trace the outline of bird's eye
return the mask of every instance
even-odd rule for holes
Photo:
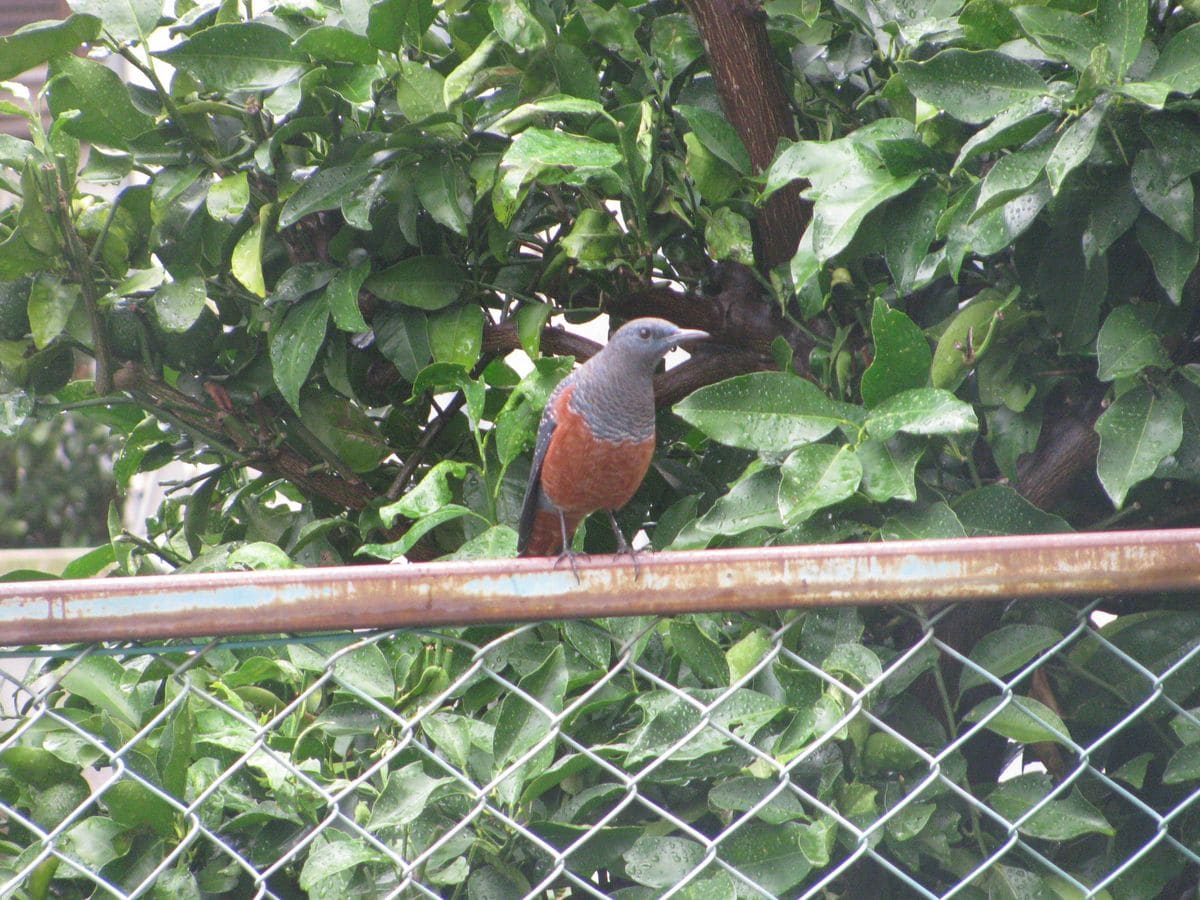
[[[641,327],[638,333],[639,337],[643,340],[649,340],[651,337],[651,329],[647,327]]]

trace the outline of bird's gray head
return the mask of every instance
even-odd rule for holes
[[[707,339],[709,335],[704,331],[680,328],[663,319],[646,317],[629,321],[613,334],[604,351],[605,355],[619,360],[621,364],[652,371],[659,359],[685,342]]]

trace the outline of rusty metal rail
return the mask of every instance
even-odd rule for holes
[[[375,627],[397,627],[832,605],[1144,593],[1200,588],[1200,529],[1093,533],[643,554],[639,579],[626,558],[596,557],[580,560],[578,581],[568,566],[537,559],[349,567],[278,571],[33,582],[0,584],[0,645],[49,644],[79,641],[223,635]]]

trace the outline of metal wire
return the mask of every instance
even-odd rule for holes
[[[442,897],[454,892],[451,873],[473,836],[490,831],[537,863],[525,897],[609,896],[607,885],[586,862],[590,851],[623,823],[634,823],[687,855],[673,883],[654,887],[657,896],[697,896],[720,882],[743,896],[778,896],[764,870],[748,870],[735,849],[782,803],[803,809],[806,821],[834,831],[835,849],[788,896],[819,897],[866,863],[880,869],[891,884],[923,897],[951,897],[976,889],[997,867],[1026,866],[1085,896],[1099,896],[1149,853],[1167,853],[1190,865],[1200,865],[1196,842],[1173,827],[1200,797],[1200,788],[1173,798],[1167,806],[1117,779],[1096,761],[1109,741],[1144,724],[1151,711],[1167,709],[1179,726],[1200,730],[1200,717],[1171,693],[1172,680],[1200,660],[1200,645],[1184,646],[1156,672],[1110,638],[1094,621],[1095,604],[1083,604],[1059,641],[1001,677],[939,639],[933,627],[950,609],[904,611],[918,623],[911,640],[863,684],[800,652],[796,638],[806,614],[778,618],[755,662],[724,686],[704,689],[646,662],[645,649],[669,624],[669,619],[595,620],[575,624],[607,649],[608,664],[560,706],[547,704],[525,682],[531,664],[509,668],[524,643],[536,639],[538,624],[421,631],[394,629],[279,639],[107,644],[27,649],[29,672],[0,667],[0,773],[11,750],[44,745],[45,734],[70,747],[59,758],[88,759],[86,793],[51,823],[0,795],[0,897],[27,895],[33,879],[54,864],[81,897],[144,897],[198,859],[209,858],[208,869],[262,898],[283,898],[325,859],[344,859],[346,877],[367,871],[379,897]],[[969,786],[953,760],[999,716],[1016,712],[1057,737],[1065,768],[1023,812],[1007,815]],[[1137,691],[1124,716],[1079,740],[1020,703],[1036,674],[1081,652],[1108,654]],[[1052,858],[1030,823],[1085,785],[1093,803],[1120,799],[1145,819],[1147,838],[1104,871],[1070,872]],[[876,711],[885,698],[905,691],[913,668],[936,656],[962,667],[998,700],[993,708],[934,748],[924,746]],[[916,771],[870,821],[846,815],[812,789],[811,769],[841,751],[851,728],[885,736],[919,761]],[[781,664],[807,675],[835,711],[790,758],[769,752],[729,711]],[[958,880],[933,880],[910,858],[888,851],[888,831],[941,795],[951,797],[963,814],[998,837],[989,844],[957,851]],[[719,829],[697,827],[694,815],[658,787],[663,775],[718,746],[737,757],[737,770],[754,773],[764,790],[757,800],[723,818]],[[622,745],[618,734],[603,745],[581,741],[570,726],[621,679],[635,680],[645,696],[661,694],[678,728],[644,754]],[[489,778],[472,769],[468,745],[457,758],[429,736],[455,716],[472,690],[523,713],[528,733]],[[138,790],[174,821],[142,868],[115,879],[86,844],[118,792]],[[570,759],[599,774],[604,798],[581,812],[568,839],[537,826],[531,804],[512,801],[524,778]],[[101,728],[64,702],[65,680],[74,686],[104,660],[115,660],[158,692],[147,720]],[[433,689],[401,701],[371,690],[362,668],[382,648],[408,640],[425,660],[452,652],[460,663]],[[232,653],[258,650],[269,664],[306,672],[302,688],[269,713],[252,712],[232,687],[212,678],[212,670],[231,670]],[[370,725],[346,726],[340,753],[358,762],[336,772],[279,749],[278,736],[313,727],[313,715],[333,695]],[[144,758],[162,753],[161,736],[185,711],[204,720],[212,760],[188,775],[186,790],[172,790],[147,773]],[[378,823],[362,811],[383,795],[403,770],[431,797],[452,798],[456,816],[429,833],[396,839],[408,811]],[[269,784],[278,807],[316,811],[315,819],[292,814],[294,834],[271,859],[245,837],[245,822],[220,812],[246,800],[246,781]],[[1038,770],[1027,756],[1005,777]],[[250,804],[239,818],[256,815]]]

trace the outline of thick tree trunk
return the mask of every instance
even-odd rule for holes
[[[770,163],[781,138],[796,139],[797,133],[787,96],[768,39],[765,18],[760,5],[754,0],[687,0],[706,49],[723,109],[747,148],[755,174],[763,172]],[[794,184],[772,195],[753,224],[757,262],[764,271],[791,259],[809,219],[811,209],[800,200],[800,184]]]

